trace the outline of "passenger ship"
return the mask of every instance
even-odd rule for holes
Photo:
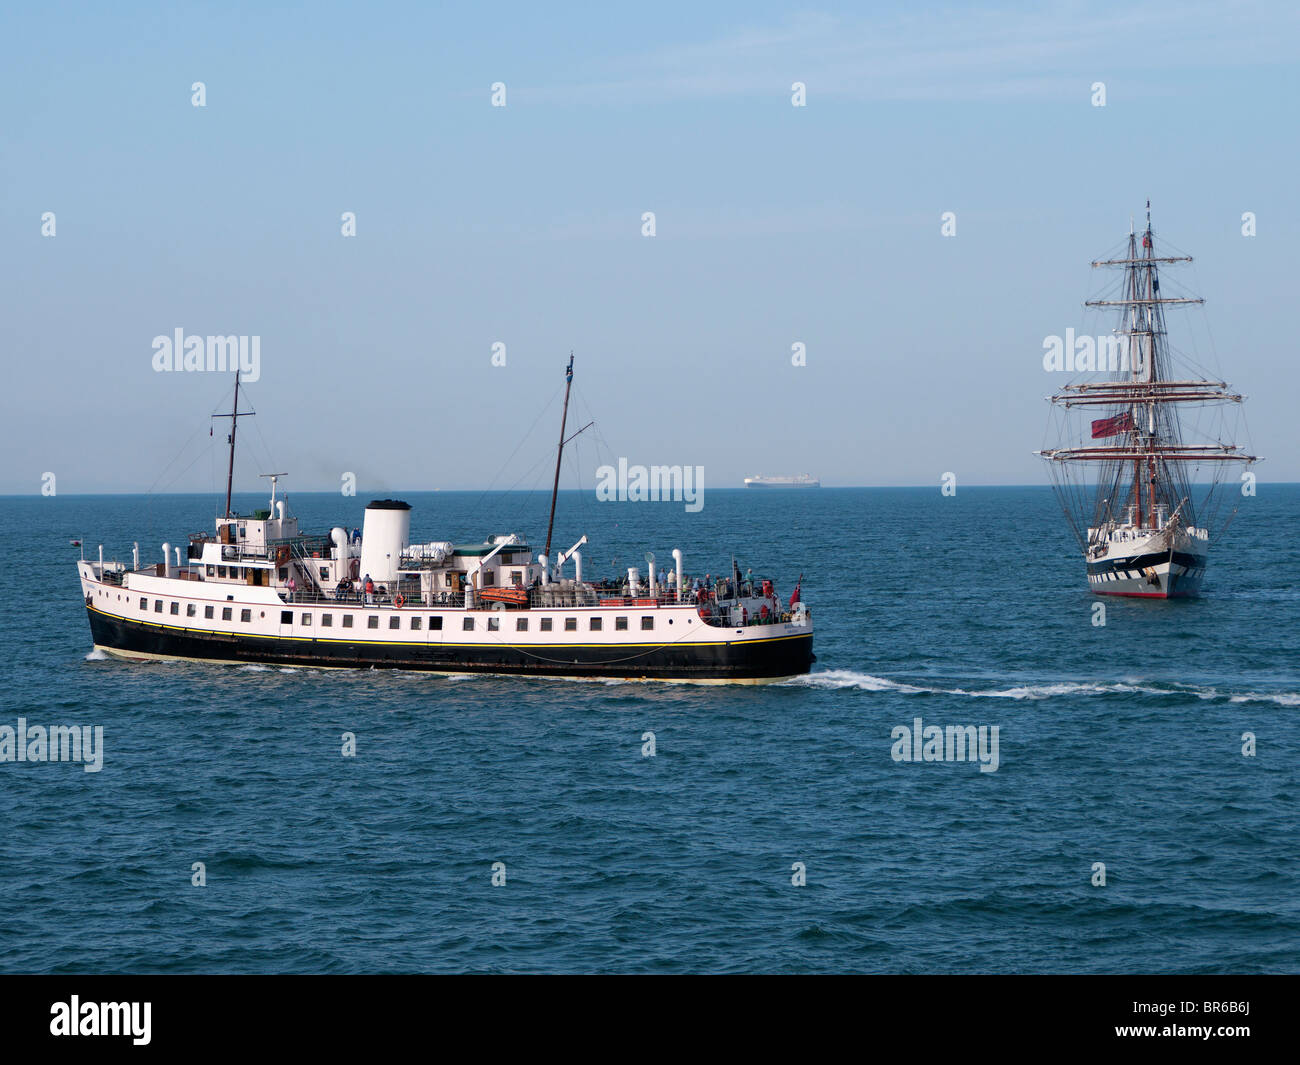
[[[1166,599],[1198,596],[1204,581],[1212,535],[1221,504],[1220,482],[1226,469],[1260,461],[1231,439],[1232,429],[1223,412],[1238,407],[1244,398],[1223,381],[1206,379],[1168,340],[1164,310],[1204,303],[1200,297],[1168,294],[1161,289],[1160,266],[1190,263],[1190,256],[1157,256],[1148,200],[1146,227],[1140,236],[1131,229],[1121,256],[1092,262],[1094,268],[1121,268],[1123,277],[1115,298],[1089,301],[1087,307],[1120,309],[1111,347],[1116,365],[1101,365],[1102,358],[1085,359],[1084,372],[1101,372],[1099,377],[1066,385],[1049,399],[1056,409],[1104,415],[1087,421],[1069,444],[1036,452],[1046,460],[1067,517],[1084,554],[1090,591],[1100,595]],[[1207,412],[1207,426],[1192,423],[1191,413]]]
[[[712,682],[761,682],[807,673],[814,659],[812,618],[798,586],[784,603],[771,580],[743,578],[733,560],[728,576],[705,583],[687,576],[682,551],[673,550],[671,571],[657,572],[653,553],[646,553],[647,572],[631,566],[616,582],[584,579],[581,550],[588,537],[551,556],[551,536],[573,365],[570,359],[546,546],[537,556],[519,534],[494,535],[479,543],[410,543],[411,507],[398,499],[375,500],[366,507],[361,530],[332,529],[327,536],[305,534],[277,491],[278,474],[271,474],[270,506],[243,516],[231,510],[235,438],[240,412],[238,375],[231,418],[230,456],[225,509],[212,534],[191,534],[185,548],[162,544],[163,562],[141,566],[137,544],[130,566],[117,562],[80,560],[78,569],[95,648],[116,657],[323,667],[386,667],[440,672]]]

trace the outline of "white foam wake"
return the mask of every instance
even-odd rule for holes
[[[975,698],[1004,698],[1018,700],[1040,700],[1059,696],[1139,694],[1185,698],[1191,696],[1207,700],[1226,699],[1232,702],[1269,701],[1281,706],[1300,706],[1300,692],[1227,692],[1188,685],[1158,687],[1129,681],[1101,682],[1064,681],[983,689],[927,686],[850,670],[827,670],[792,678],[782,684],[829,689],[854,689],[872,692],[896,692],[904,694],[954,695]]]

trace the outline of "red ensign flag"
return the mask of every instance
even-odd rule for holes
[[[1131,412],[1127,412],[1110,418],[1091,421],[1091,437],[1095,439],[1111,437],[1134,429],[1134,424]]]

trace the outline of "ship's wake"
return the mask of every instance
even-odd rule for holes
[[[1300,706],[1300,693],[1289,691],[1260,692],[1256,691],[1229,691],[1210,686],[1156,682],[1116,681],[1061,681],[1020,684],[987,688],[937,686],[848,670],[828,670],[809,674],[780,682],[785,686],[840,690],[858,690],[870,692],[890,692],[911,695],[940,695],[1023,700],[1039,700],[1062,696],[1122,696],[1145,695],[1185,700],[1190,697],[1206,700],[1223,700],[1236,703],[1269,702],[1281,706]]]

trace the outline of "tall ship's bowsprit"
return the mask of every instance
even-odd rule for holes
[[[1211,541],[1228,523],[1218,521],[1222,497],[1218,490],[1225,470],[1259,461],[1238,445],[1227,441],[1232,436],[1225,412],[1237,409],[1243,399],[1224,382],[1207,378],[1168,342],[1164,309],[1202,303],[1200,298],[1162,294],[1159,266],[1191,262],[1190,256],[1157,257],[1148,204],[1146,230],[1140,235],[1130,231],[1124,256],[1092,263],[1093,268],[1121,268],[1123,282],[1115,297],[1088,301],[1088,307],[1120,309],[1113,340],[1086,353],[1082,369],[1090,378],[1066,385],[1050,399],[1067,426],[1062,435],[1072,443],[1037,452],[1048,462],[1055,488],[1084,554],[1090,587],[1096,594],[1164,598],[1196,596],[1201,588]],[[1088,422],[1080,431],[1067,427],[1074,413]]]
[[[375,500],[366,507],[363,528],[314,536],[303,532],[276,491],[280,474],[272,474],[270,506],[243,516],[231,510],[235,429],[240,418],[238,377],[232,423],[225,512],[212,533],[191,534],[186,549],[163,544],[163,562],[142,567],[137,549],[130,564],[111,562],[80,560],[78,568],[95,648],[119,657],[312,666],[406,668],[426,671],[725,682],[763,681],[807,673],[813,661],[811,616],[797,586],[785,601],[772,580],[741,573],[734,561],[721,579],[688,576],[682,552],[674,549],[672,566],[658,570],[649,552],[646,570],[631,566],[615,580],[586,580],[580,551],[587,537],[551,558],[549,549],[534,556],[523,536],[498,534],[478,543],[410,543],[411,506],[399,500]]]

